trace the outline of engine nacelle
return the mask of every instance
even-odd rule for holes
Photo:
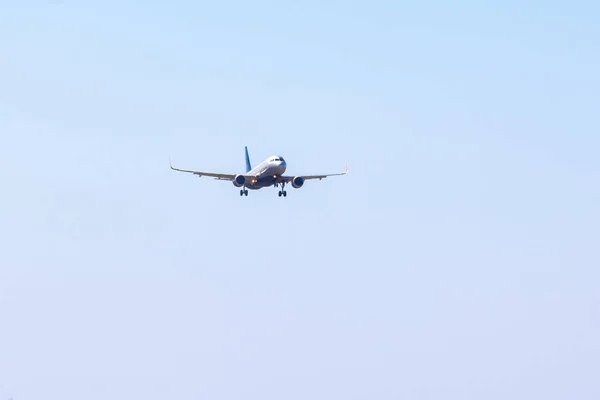
[[[241,187],[245,185],[246,181],[246,179],[244,175],[238,175],[240,174],[236,175],[233,181],[234,186],[239,187]]]
[[[303,177],[298,176],[293,178],[292,182],[291,182],[293,187],[297,189],[302,187],[305,181]]]

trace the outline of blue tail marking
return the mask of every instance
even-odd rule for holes
[[[252,169],[251,166],[250,160],[248,152],[248,149],[246,145],[245,149],[245,153],[246,169],[246,173],[247,173]]]

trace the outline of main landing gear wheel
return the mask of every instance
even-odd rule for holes
[[[281,184],[282,188],[282,190],[278,192],[279,197],[283,196],[286,197],[287,195],[287,193],[284,189],[285,185],[286,184],[282,182]]]
[[[240,196],[248,196],[248,190],[240,190]]]

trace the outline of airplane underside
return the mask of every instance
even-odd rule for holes
[[[281,184],[282,190],[279,191],[279,197],[284,196],[282,197],[287,197],[287,191],[284,190],[285,184],[286,183],[278,183],[276,178],[272,177],[265,178],[259,178],[257,182],[251,183],[247,183],[240,191],[240,196],[248,196],[248,190],[245,189],[254,190],[258,190],[267,187],[277,187]]]
[[[276,182],[276,180],[272,177],[268,177],[270,178],[263,178],[259,179],[256,183],[247,183],[245,187],[251,190],[257,190],[261,189],[265,187],[274,186]]]

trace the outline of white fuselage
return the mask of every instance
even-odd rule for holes
[[[255,179],[246,182],[246,188],[254,190],[265,187],[274,185],[276,178],[284,174],[287,167],[286,161],[281,157],[276,155],[266,159],[246,174],[255,177]]]

